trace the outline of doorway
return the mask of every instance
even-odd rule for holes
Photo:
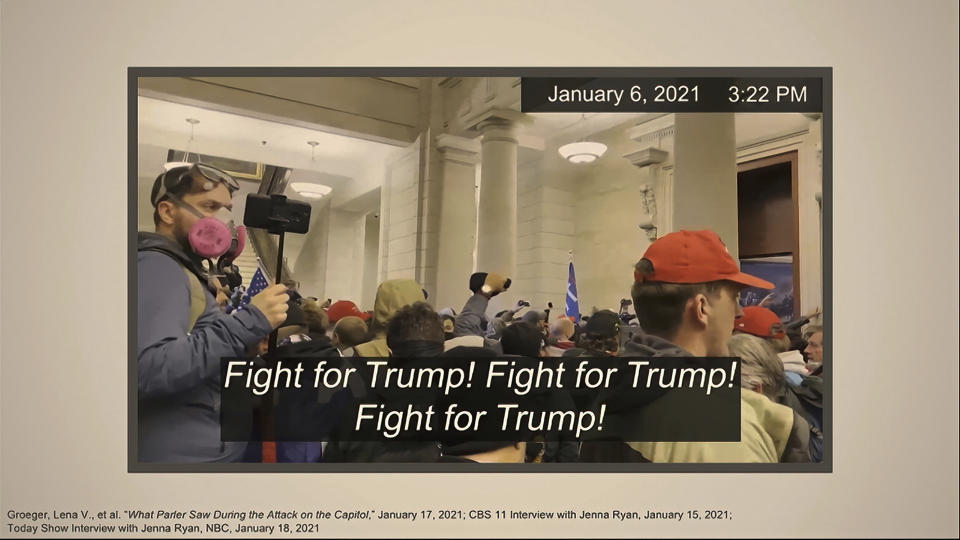
[[[799,271],[800,267],[798,185],[798,151],[790,152],[738,164],[738,234],[741,269],[775,283],[774,292],[748,289],[742,293],[741,300],[744,305],[763,305],[773,310],[785,321],[799,317]]]

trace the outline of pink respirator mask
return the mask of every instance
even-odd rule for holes
[[[188,240],[193,251],[201,257],[210,259],[225,256],[232,260],[236,258],[243,250],[246,235],[244,226],[234,226],[232,221],[225,223],[213,217],[205,217],[196,221],[191,227],[188,233]]]
[[[220,217],[204,216],[192,206],[175,197],[170,197],[177,204],[199,218],[190,228],[188,232],[188,239],[191,249],[202,258],[211,259],[226,255],[230,259],[236,258],[243,250],[245,245],[246,231],[244,226],[235,226],[226,209],[220,211],[227,215]]]

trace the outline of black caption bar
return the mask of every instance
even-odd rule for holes
[[[226,441],[339,441],[384,442],[521,441],[546,432],[570,440],[643,441],[739,441],[740,435],[741,388],[739,358],[598,357],[542,358],[448,356],[417,358],[328,358],[290,357],[267,367],[248,359],[224,359],[221,368],[221,440]],[[258,431],[254,420],[265,399],[273,403],[273,434]]]
[[[575,113],[598,112],[822,112],[823,97],[822,92],[823,80],[818,78],[776,77],[767,78],[684,77],[680,78],[521,78],[521,112],[568,112]]]

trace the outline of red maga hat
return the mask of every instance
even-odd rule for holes
[[[339,300],[341,301],[334,302],[327,310],[328,317],[331,323],[335,323],[345,317],[352,316],[359,317],[365,321],[366,321],[370,318],[370,314],[360,311],[353,302],[345,300]]]
[[[785,335],[782,323],[777,315],[769,309],[761,306],[748,306],[743,308],[743,315],[735,320],[735,330],[764,338],[773,338],[782,339]]]
[[[772,290],[775,286],[769,282],[742,272],[717,234],[711,230],[690,231],[682,230],[667,235],[654,241],[647,249],[643,257],[652,263],[653,270],[652,274],[643,274],[635,270],[634,279],[638,282],[657,282],[691,284],[725,280],[752,287]]]

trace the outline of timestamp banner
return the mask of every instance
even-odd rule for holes
[[[775,77],[745,78],[723,77],[565,78],[534,78],[524,77],[521,81],[521,112],[565,112],[576,113],[601,112],[823,112],[823,79],[818,77]]]

